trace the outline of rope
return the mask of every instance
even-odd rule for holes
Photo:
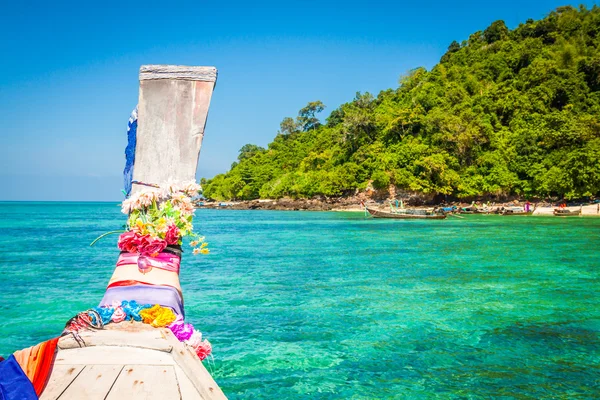
[[[132,184],[140,185],[149,187],[160,188],[160,186],[156,184],[150,183],[141,182],[141,181],[132,180],[131,183]]]

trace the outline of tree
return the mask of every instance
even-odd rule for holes
[[[529,20],[510,32],[502,20],[494,22],[483,32],[476,32],[460,44],[452,42],[440,63],[429,70],[417,67],[401,77],[398,87],[381,91],[377,96],[358,93],[354,99],[332,111],[323,126],[317,117],[325,107],[320,101],[310,102],[293,118],[284,118],[278,134],[265,150],[255,145],[245,145],[230,171],[205,182],[205,197],[219,199],[235,198],[336,196],[364,189],[371,182],[377,189],[386,190],[391,183],[402,189],[439,195],[445,194],[463,197],[494,195],[562,196],[572,198],[600,195],[600,45],[600,7],[586,8],[561,7],[539,21]]]
[[[507,38],[509,31],[505,24],[504,20],[499,20],[492,23],[488,28],[484,30],[483,35],[485,41],[489,44],[493,43],[500,40]]]
[[[294,133],[300,132],[300,128],[293,118],[287,117],[285,118],[284,118],[280,124],[280,131],[279,133],[283,135],[290,135]]]
[[[321,124],[318,118],[316,118],[316,114],[320,113],[325,109],[325,105],[320,101],[316,101],[314,102],[310,102],[303,108],[299,111],[299,115],[297,119],[297,123],[303,131],[307,131],[312,130],[318,128]]]
[[[246,159],[248,159],[252,157],[257,153],[265,151],[265,149],[259,146],[252,144],[246,144],[239,150],[238,161],[241,162]]]

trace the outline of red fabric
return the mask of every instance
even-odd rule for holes
[[[28,348],[15,352],[14,357],[24,372],[31,382],[38,396],[42,393],[50,374],[54,360],[57,344],[59,338],[57,337]]]
[[[182,298],[182,294],[180,290],[170,285],[157,285],[149,283],[142,282],[135,280],[123,280],[121,281],[117,281],[112,283],[107,286],[107,290],[114,287],[119,287],[136,286],[140,285],[147,286],[161,286],[173,288],[178,292]]]
[[[39,397],[44,389],[48,380],[54,361],[58,339],[58,337],[44,342],[43,346],[38,353],[38,362],[39,364],[32,382],[36,393]]]

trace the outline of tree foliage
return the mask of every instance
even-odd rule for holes
[[[301,109],[296,118],[284,118],[279,133],[267,149],[245,144],[231,170],[206,182],[204,195],[217,199],[241,199],[293,197],[336,196],[366,188],[369,183],[380,189],[392,184],[402,189],[463,197],[486,195],[551,195],[569,198],[598,195],[600,190],[600,7],[591,8],[560,7],[540,21],[529,20],[510,31],[502,21],[494,22],[482,32],[475,32],[463,43],[452,42],[438,64],[429,71],[419,67],[402,76],[398,88],[382,91],[376,96],[358,93],[354,99],[331,112],[325,125],[316,116],[326,107],[318,100]]]

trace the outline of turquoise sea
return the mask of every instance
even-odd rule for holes
[[[360,213],[197,210],[196,226],[210,243],[210,256],[185,255],[181,277],[188,319],[213,343],[214,358],[207,365],[229,398],[353,398],[358,399],[411,398],[600,398],[600,219],[584,218],[472,216],[437,221],[368,220]],[[90,248],[89,243],[103,232],[120,228],[125,219],[114,203],[0,203],[0,277],[0,355],[5,355],[60,334],[65,322],[78,312],[98,304],[117,259],[116,236],[109,237]]]

